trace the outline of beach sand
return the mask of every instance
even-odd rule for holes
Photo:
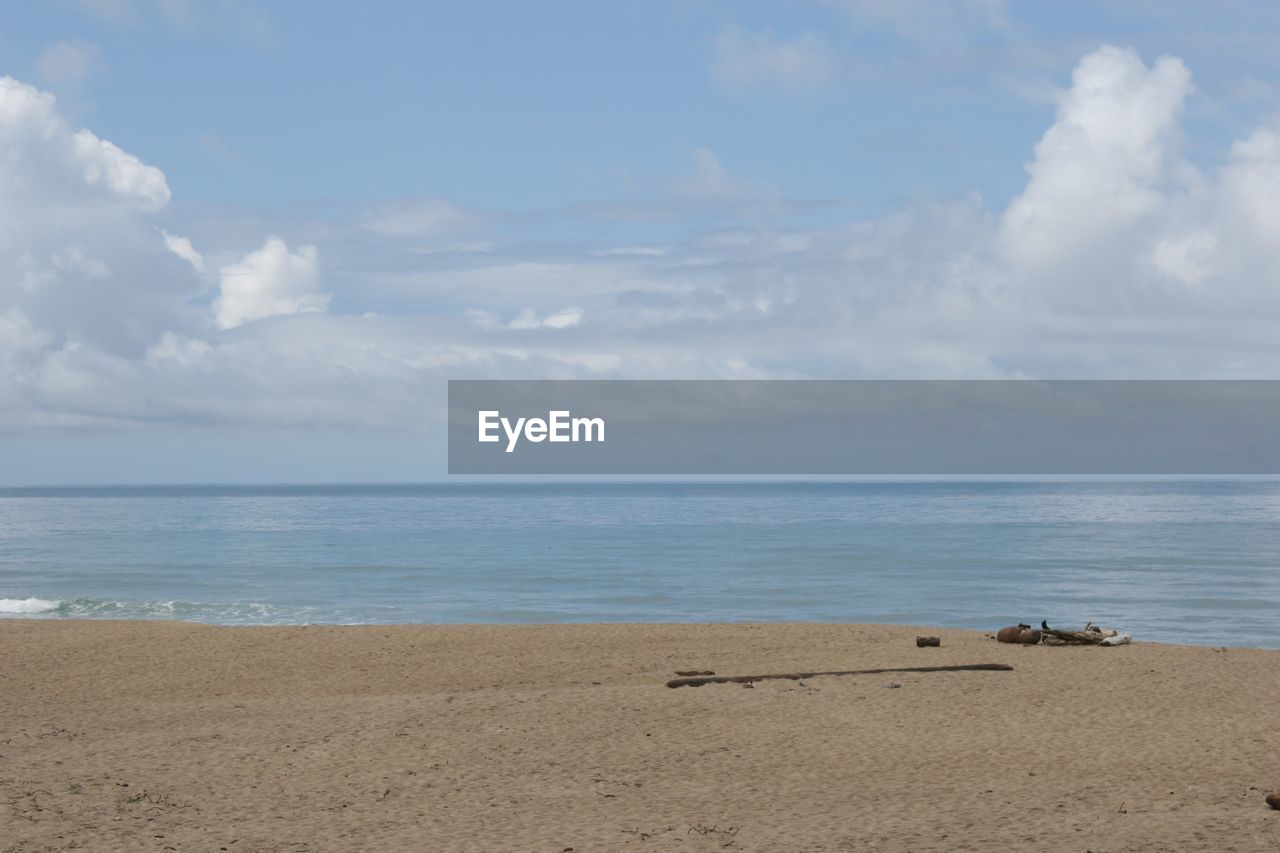
[[[1145,644],[1117,648],[1009,647],[976,632],[887,626],[784,624],[764,625],[406,626],[231,628],[179,623],[0,621],[0,850],[384,851],[863,851],[1280,851],[1280,813],[1265,806],[1264,794],[1280,788],[1280,652]],[[1014,671],[851,676],[668,689],[675,670],[710,669],[725,675],[987,662],[1012,663]],[[941,634],[942,648],[915,648],[914,636]]]

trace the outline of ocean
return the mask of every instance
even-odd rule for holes
[[[0,489],[0,615],[10,618],[180,619],[221,624],[671,622],[788,620],[899,623],[992,630],[1019,621],[1078,629],[1088,620],[1132,633],[1137,640],[1280,648],[1280,481],[1156,481],[421,485],[91,487]]]

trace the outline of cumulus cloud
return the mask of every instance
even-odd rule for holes
[[[1075,70],[1070,89],[1060,94],[1057,119],[1037,144],[1026,187],[1003,214],[998,244],[1009,271],[1024,289],[1038,289],[1042,298],[1060,310],[1079,309],[1088,301],[1090,314],[1142,314],[1149,326],[1169,329],[1203,313],[1244,315],[1277,308],[1280,259],[1274,236],[1280,226],[1280,134],[1265,126],[1234,142],[1224,163],[1206,171],[1193,166],[1179,153],[1179,115],[1193,88],[1189,71],[1178,58],[1160,57],[1148,66],[1135,51],[1107,46],[1084,57]]]
[[[164,173],[90,131],[74,129],[58,111],[55,97],[11,78],[0,78],[0,428],[134,423],[172,412],[182,383],[169,380],[177,369],[193,369],[214,350],[219,318],[241,322],[267,314],[323,308],[325,297],[310,291],[316,280],[317,259],[314,248],[294,253],[273,241],[224,268],[227,295],[214,306],[198,273],[205,260],[189,240],[159,227],[170,193]],[[226,370],[213,361],[212,373]]]
[[[155,323],[176,321],[190,292],[181,284],[165,278],[162,260],[168,255],[147,219],[166,204],[171,194],[163,173],[89,131],[73,129],[57,110],[54,96],[7,77],[0,79],[0,313],[17,312],[56,347],[78,343],[120,352],[143,346]]]
[[[9,77],[0,77],[0,142],[7,155],[0,163],[0,179],[15,190],[54,194],[47,201],[77,203],[86,201],[86,189],[98,189],[97,197],[108,196],[109,201],[154,209],[168,204],[171,194],[163,173],[87,130],[74,131],[57,111],[55,97]]]
[[[1057,119],[1037,145],[1028,185],[1006,212],[1002,237],[1005,251],[1018,262],[1051,264],[1106,235],[1124,239],[1124,229],[1157,210],[1171,181],[1178,178],[1172,147],[1176,116],[1191,88],[1190,73],[1177,58],[1162,57],[1149,69],[1134,50],[1105,47],[1087,56],[1074,71],[1072,87],[1061,95]]]
[[[839,66],[835,53],[823,35],[807,32],[790,38],[780,38],[769,32],[750,32],[736,25],[730,25],[722,29],[716,41],[712,73],[717,83],[731,89],[770,88],[794,93],[816,89],[828,84]]]
[[[310,245],[303,246],[296,252],[291,252],[284,240],[273,236],[258,250],[248,253],[240,260],[219,269],[220,293],[213,306],[218,326],[229,329],[257,319],[291,314],[326,311],[331,296],[320,291],[320,271],[317,247]]]
[[[122,198],[130,199],[145,207],[160,208],[169,202],[171,194],[161,170],[143,164],[136,157],[123,151],[108,141],[100,139],[87,130],[80,130],[74,137],[74,155],[87,184],[106,187]]]

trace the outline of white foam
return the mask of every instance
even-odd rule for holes
[[[20,599],[0,598],[0,614],[31,614],[44,613],[57,610],[63,602],[54,600],[47,600],[31,597],[32,598]]]

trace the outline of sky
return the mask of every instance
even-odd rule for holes
[[[445,380],[467,378],[1280,378],[1280,7],[1267,3],[866,0],[396,3],[252,2],[248,0],[55,0],[40,4],[5,2],[0,17],[0,485],[61,483],[417,481],[443,477]]]

